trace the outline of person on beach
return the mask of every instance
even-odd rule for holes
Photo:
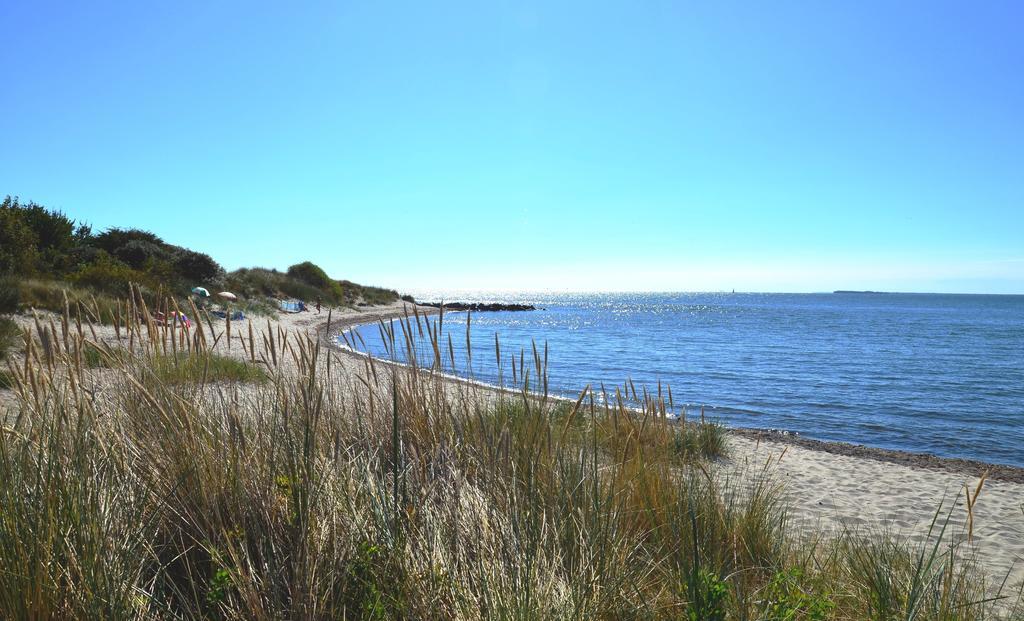
[[[316,310],[319,315],[321,312],[321,300],[318,298],[316,302]]]

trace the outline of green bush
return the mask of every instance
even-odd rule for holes
[[[19,308],[21,300],[20,289],[18,282],[14,278],[6,277],[0,277],[0,314],[9,314],[17,312]]]
[[[317,265],[308,261],[292,265],[286,273],[258,268],[226,274],[222,267],[208,254],[169,244],[153,232],[131,228],[111,228],[94,235],[88,225],[78,224],[63,213],[7,196],[0,204],[0,274],[15,274],[22,278],[67,281],[76,287],[116,296],[126,296],[129,283],[136,283],[148,291],[186,296],[194,285],[218,290],[227,289],[247,298],[288,296],[312,302],[349,306],[387,304],[397,299],[397,292],[377,287],[365,287],[346,281],[333,280]],[[46,308],[53,306],[54,300],[48,300]]]
[[[38,242],[35,234],[22,217],[16,203],[8,196],[0,205],[0,274],[8,274],[12,273],[27,274],[34,273],[38,253],[37,246]]]
[[[306,296],[302,299],[311,300],[320,300],[335,304],[340,304],[344,302],[345,297],[343,289],[339,282],[333,280],[318,266],[311,262],[307,261],[288,268],[287,275],[300,283],[313,287],[317,290],[315,294]]]
[[[207,254],[180,247],[172,246],[171,261],[177,273],[189,283],[209,283],[223,277],[224,271],[222,267]]]
[[[91,240],[91,247],[101,253],[90,256],[85,265],[101,262],[105,253],[132,269],[148,276],[149,287],[157,288],[161,286],[184,294],[193,286],[212,283],[221,279],[224,273],[223,268],[207,254],[165,243],[161,238],[150,232],[137,229],[125,229],[111,228]],[[146,280],[135,274],[136,283]]]
[[[60,211],[47,209],[33,202],[20,203],[18,199],[7,196],[0,205],[0,272],[16,272],[21,274],[46,273],[64,273],[69,267],[69,258],[73,249],[92,231],[88,226],[76,226],[74,221]]]
[[[803,571],[798,568],[793,568],[787,571],[781,571],[776,574],[765,588],[761,598],[764,602],[764,609],[760,618],[781,621],[805,620],[810,621],[823,621],[829,618],[836,605],[826,593],[815,593],[811,586],[804,584],[806,579]]]
[[[304,283],[320,289],[328,287],[332,282],[323,269],[311,262],[307,261],[290,266],[287,271],[287,275]]]
[[[715,574],[709,571],[696,568],[688,578],[685,591],[689,601],[686,617],[686,621],[725,621],[729,596],[729,585]]]
[[[247,298],[262,297],[277,297],[284,296],[307,300],[312,299],[321,294],[319,290],[312,286],[292,278],[276,270],[256,267],[257,268],[243,268],[226,275],[225,284],[227,288],[237,294]]]
[[[346,280],[336,281],[327,278],[320,268],[311,263],[307,262],[291,267],[288,273],[282,273],[272,269],[260,268],[246,268],[237,270],[227,275],[226,280],[227,287],[237,293],[247,297],[258,295],[273,297],[285,296],[308,301],[320,300],[328,304],[351,306],[359,304],[378,305],[391,303],[398,299],[397,292],[385,288],[363,286]],[[310,282],[325,282],[321,288]],[[302,275],[302,280],[295,275]],[[320,277],[321,273],[326,280]]]
[[[162,247],[150,242],[139,240],[132,240],[123,245],[108,252],[122,262],[134,269],[142,269],[146,264],[155,260],[166,261],[170,259],[170,254]]]
[[[107,253],[114,254],[118,248],[122,247],[133,241],[144,242],[160,247],[165,245],[164,241],[156,235],[150,232],[138,229],[124,229],[113,227],[93,237],[89,242],[96,247],[105,250]]]
[[[52,211],[31,202],[22,206],[22,217],[35,234],[42,264],[37,267],[42,271],[55,272],[64,272],[67,268],[67,258],[71,250],[77,243],[75,232],[75,222],[63,213],[55,210]]]
[[[307,284],[291,279],[285,279],[279,283],[276,291],[288,297],[303,300],[310,301],[318,299],[324,296],[324,292]],[[335,300],[331,299],[332,303]]]
[[[153,286],[152,279],[139,270],[132,268],[104,253],[98,256],[96,261],[83,267],[69,276],[68,281],[80,287],[88,287],[101,292],[117,296],[127,296],[129,292],[129,284],[137,283]]]
[[[17,323],[12,319],[5,317],[0,317],[0,360],[5,360],[17,345],[21,335],[21,331]]]

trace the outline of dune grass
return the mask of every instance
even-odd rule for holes
[[[75,314],[87,318],[94,323],[109,325],[113,323],[115,315],[122,312],[118,307],[117,298],[63,281],[26,279],[18,281],[21,306],[26,309],[32,308],[60,313],[65,312],[65,305],[69,306]]]
[[[6,359],[16,348],[20,340],[21,335],[21,331],[17,324],[14,320],[7,317],[0,316],[0,361]]]
[[[0,436],[0,618],[426,619],[682,619],[686,620],[939,619],[1021,618],[1010,602],[990,602],[991,587],[937,520],[932,542],[914,546],[890,535],[796,538],[788,526],[786,502],[769,466],[743,470],[720,459],[728,449],[723,428],[700,418],[681,426],[664,417],[664,402],[645,399],[637,411],[585,389],[575,403],[557,401],[523,383],[499,394],[441,380],[435,367],[392,367],[368,360],[357,375],[338,373],[339,359],[308,337],[272,331],[233,336],[245,359],[262,361],[265,381],[210,385],[211,368],[226,368],[224,380],[249,374],[211,349],[218,335],[163,329],[147,321],[121,323],[137,351],[117,365],[102,400],[83,392],[88,370],[76,354],[89,338],[39,323],[26,356],[36,363],[17,370],[20,414]],[[196,392],[204,376],[208,390]]]
[[[381,305],[393,303],[399,299],[398,292],[385,288],[362,285],[346,280],[334,280],[327,277],[319,267],[308,262],[290,267],[288,273],[270,269],[256,267],[239,269],[226,275],[226,286],[238,294],[250,299],[286,296],[304,300],[310,305],[321,299],[325,305],[336,305],[353,307],[361,305]],[[309,270],[314,271],[319,278],[299,278],[306,273],[295,269],[309,266]]]
[[[230,357],[213,353],[191,354],[183,351],[183,353],[163,355],[153,358],[149,363],[152,374],[160,382],[171,385],[189,383],[212,382],[263,382],[267,380],[267,375],[262,369],[255,365]]]

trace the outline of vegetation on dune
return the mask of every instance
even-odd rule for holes
[[[310,262],[306,262],[291,267],[285,272],[259,267],[239,269],[227,275],[226,286],[242,295],[250,298],[263,297],[284,297],[300,299],[312,303],[318,300],[325,304],[345,306],[390,304],[400,299],[396,290],[361,285],[344,280],[339,281],[328,278],[321,268]]]
[[[75,309],[81,309],[83,315],[88,316],[93,323],[111,324],[115,315],[118,311],[118,302],[115,297],[87,288],[79,287],[65,281],[25,279],[15,282],[20,300],[20,307],[25,309],[32,308],[62,313],[66,305]]]
[[[17,312],[20,306],[21,298],[21,293],[17,282],[14,278],[0,276],[0,315],[5,314],[11,314]]]
[[[89,225],[77,223],[62,212],[48,209],[32,202],[24,203],[8,196],[0,204],[0,273],[41,280],[58,280],[109,295],[120,296],[127,294],[129,283],[136,283],[154,291],[185,292],[196,283],[213,282],[223,278],[223,268],[207,255],[167,243],[154,234],[146,231],[114,228],[95,235]]]
[[[0,316],[0,363],[7,358],[17,345],[21,335],[21,331],[15,321],[7,317]]]
[[[184,353],[168,354],[152,358],[150,362],[150,369],[153,375],[158,381],[169,385],[190,383],[235,381],[233,382],[264,382],[268,378],[263,370],[252,364],[230,357],[213,353]]]
[[[113,228],[95,234],[89,225],[78,223],[61,212],[8,196],[0,204],[0,276],[14,276],[18,278],[22,305],[62,312],[65,291],[72,299],[93,298],[102,306],[105,300],[126,296],[131,285],[139,286],[147,299],[156,300],[167,294],[185,298],[193,287],[202,286],[214,292],[227,289],[245,297],[238,305],[252,312],[267,313],[274,309],[265,302],[267,297],[294,297],[311,302],[318,300],[332,305],[385,304],[399,299],[395,291],[330,279],[319,266],[309,262],[295,264],[285,273],[257,268],[228,273],[209,255],[168,243],[152,232],[136,229]],[[0,288],[10,287],[0,282]]]
[[[575,404],[556,401],[520,382],[499,395],[440,380],[440,352],[433,367],[392,367],[368,360],[358,377],[336,373],[339,361],[312,339],[278,331],[230,336],[125,319],[119,323],[140,350],[130,357],[96,345],[111,362],[104,399],[88,397],[89,376],[79,352],[91,345],[71,330],[65,341],[37,325],[26,354],[33,364],[13,369],[20,410],[0,436],[0,618],[643,619],[726,620],[908,619],[912,620],[1022,618],[1011,602],[990,600],[990,587],[938,521],[930,544],[912,545],[892,536],[797,539],[787,524],[787,507],[770,467],[748,471],[718,460],[725,442],[721,428],[699,418],[683,428],[665,418],[663,400],[645,396],[638,412],[625,407],[620,398],[584,390]],[[168,366],[212,367],[210,344],[225,339],[263,367],[264,383],[222,385],[163,373]],[[536,355],[534,367],[520,370],[542,388],[547,369]],[[392,351],[403,337],[392,333]]]
[[[6,316],[17,311],[20,303],[20,293],[13,279],[0,277],[0,361],[6,359],[10,351],[15,347],[21,333],[16,322],[12,319]]]

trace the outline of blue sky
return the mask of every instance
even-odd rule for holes
[[[425,289],[686,290],[820,291],[838,288],[1024,293],[1024,6],[1017,2],[707,2],[280,3],[236,2],[82,3],[8,0],[0,5],[4,36],[0,101],[0,191],[57,208],[98,227],[135,226],[211,254],[229,268],[257,265],[281,268],[309,258],[337,277],[413,291]]]

